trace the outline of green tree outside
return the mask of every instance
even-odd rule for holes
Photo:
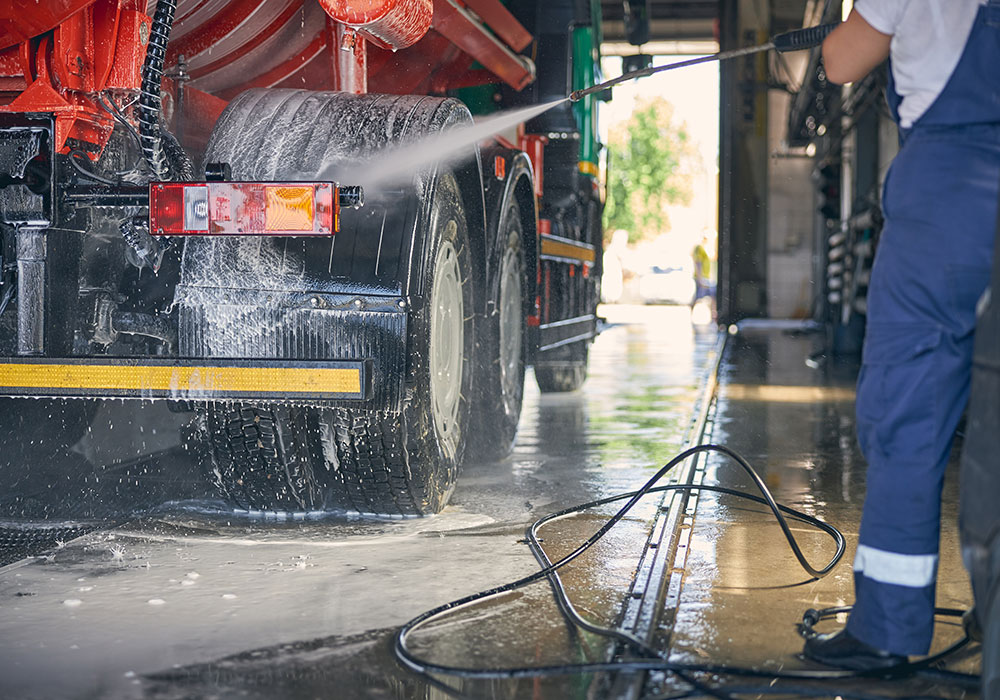
[[[657,97],[650,99],[639,99],[630,119],[611,130],[609,136],[609,167],[604,227],[607,237],[620,228],[628,231],[630,244],[667,232],[669,226],[668,205],[689,204],[692,196],[692,177],[701,167],[700,157],[684,125],[674,123],[674,108],[665,98]]]

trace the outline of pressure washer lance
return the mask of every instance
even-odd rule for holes
[[[663,66],[646,68],[624,74],[619,77],[589,88],[572,92],[568,98],[575,103],[588,95],[604,91],[625,82],[662,72],[715,61],[722,61],[774,50],[783,53],[813,48],[820,45],[823,41],[840,23],[830,23],[784,33],[776,36],[769,42],[761,45],[726,51],[707,56],[687,60]]]

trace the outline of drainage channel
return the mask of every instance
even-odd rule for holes
[[[619,627],[658,649],[668,648],[673,624],[680,601],[689,543],[698,501],[698,493],[685,490],[665,492],[657,510],[657,514],[636,570],[636,574],[623,607]],[[701,394],[692,413],[692,419],[685,433],[681,451],[702,444],[706,435],[711,435],[714,419],[719,372],[729,334],[723,331],[720,335],[705,377]],[[608,697],[640,699],[661,674],[619,674],[609,682]],[[698,484],[703,482],[708,456],[701,452],[682,464],[663,485]],[[612,650],[611,659],[626,651],[619,647]]]

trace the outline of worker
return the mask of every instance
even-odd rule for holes
[[[701,299],[706,299],[714,313],[714,305],[716,294],[715,268],[717,243],[713,236],[714,232],[705,231],[700,241],[691,252],[694,265],[694,278],[696,289],[695,296],[691,304],[693,308]]]
[[[902,146],[886,178],[883,199],[885,223],[875,261],[868,298],[868,324],[856,402],[858,440],[868,462],[867,489],[854,565],[855,602],[845,629],[806,640],[804,655],[826,664],[858,670],[888,668],[928,651],[932,639],[943,477],[955,431],[969,395],[976,306],[989,281],[1000,178],[1000,0],[857,0],[847,20],[828,37],[822,48],[827,76],[835,83],[857,81],[890,57],[890,105],[900,126]]]

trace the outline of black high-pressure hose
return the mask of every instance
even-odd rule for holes
[[[158,0],[151,27],[142,74],[138,115],[140,140],[144,157],[155,179],[165,180],[169,178],[170,171],[163,144],[160,123],[161,101],[161,85],[168,41],[173,22],[177,4],[177,0]]]
[[[594,501],[559,511],[536,521],[528,530],[528,541],[542,569],[519,580],[459,599],[423,613],[404,625],[396,634],[394,651],[401,663],[450,695],[462,698],[461,693],[441,684],[430,673],[469,679],[536,678],[585,673],[657,671],[671,673],[692,687],[692,691],[672,698],[709,696],[729,699],[734,694],[761,692],[767,694],[795,694],[803,696],[830,697],[826,689],[723,686],[713,686],[697,679],[693,674],[712,674],[718,676],[738,676],[774,680],[827,681],[858,679],[872,674],[845,670],[789,671],[735,667],[712,663],[690,664],[669,662],[663,653],[625,632],[599,626],[584,620],[575,609],[558,576],[558,570],[584,553],[606,534],[645,496],[651,493],[678,490],[718,492],[750,500],[767,506],[774,515],[801,567],[812,577],[819,578],[829,573],[841,559],[845,550],[844,536],[833,526],[807,514],[777,503],[764,482],[748,462],[733,450],[719,445],[702,445],[686,450],[667,463],[640,490]],[[408,646],[409,635],[433,618],[494,596],[516,590],[543,579],[549,580],[561,611],[574,626],[624,644],[638,654],[638,658],[623,658],[606,662],[511,668],[465,668],[433,663],[416,655]],[[543,525],[555,519],[626,499],[627,503],[595,533],[572,552],[553,564],[541,547],[536,531]],[[760,492],[760,496],[718,486],[683,484],[656,486],[657,482],[678,465],[698,453],[719,452],[737,463],[750,477]],[[836,551],[828,563],[818,568],[812,565],[802,553],[785,519],[784,514],[826,532],[834,540]],[[933,668],[936,663],[969,643],[967,636],[940,653],[896,669],[899,674],[915,673],[942,681],[974,688],[979,677]],[[822,619],[845,612],[849,607],[807,611],[799,628],[804,637],[813,633],[812,626]],[[883,696],[848,691],[838,688],[835,695],[858,700],[882,700]],[[939,608],[938,615],[959,616],[961,611]]]
[[[602,538],[648,493],[680,489],[719,490],[763,503],[771,508],[800,564],[812,577],[822,577],[831,571],[843,556],[845,544],[842,534],[835,528],[809,515],[777,504],[764,482],[743,458],[728,448],[717,445],[702,445],[685,450],[667,463],[638,491],[618,495],[566,509],[540,519],[529,528],[528,537],[536,556],[544,566],[541,570],[517,581],[460,599],[426,612],[403,626],[396,635],[395,649],[397,658],[408,667],[418,672],[435,672],[469,678],[519,677],[562,675],[572,671],[566,666],[518,669],[469,669],[439,665],[416,657],[407,646],[408,636],[416,629],[435,617],[487,598],[512,591],[546,578],[552,579],[558,570],[580,556]],[[748,473],[761,493],[761,497],[716,487],[703,487],[695,485],[655,486],[660,480],[677,466],[693,456],[707,452],[722,453],[738,462]],[[585,542],[555,563],[550,562],[538,544],[537,528],[554,519],[625,499],[627,503]],[[783,516],[783,512],[822,529],[834,539],[836,552],[829,562],[820,568],[813,567],[803,555]],[[620,640],[645,656],[654,658],[660,670],[691,670],[675,664],[666,664],[658,652],[636,638],[623,632],[598,627],[584,621],[574,611],[568,616],[585,629]],[[605,670],[622,667],[618,664],[587,664],[588,669]],[[566,596],[559,594],[564,611],[573,609]]]

